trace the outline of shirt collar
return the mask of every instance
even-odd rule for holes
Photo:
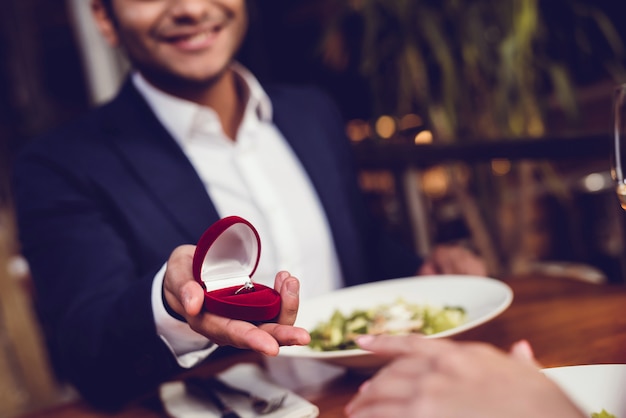
[[[216,126],[220,125],[215,113],[212,109],[161,91],[148,82],[137,70],[132,73],[132,82],[148,103],[158,118],[173,137],[179,142],[187,140],[193,132],[199,119],[213,119]],[[255,116],[260,122],[270,122],[272,118],[272,107],[270,99],[254,75],[242,65],[236,62],[231,65],[232,70],[239,76],[248,90],[249,94],[245,112]]]
[[[235,62],[231,67],[237,75],[239,75],[249,90],[249,100],[247,106],[248,110],[252,109],[257,115],[260,121],[265,122],[271,122],[273,112],[271,102],[268,96],[256,78],[249,70],[239,63]]]

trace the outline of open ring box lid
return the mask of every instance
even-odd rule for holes
[[[205,289],[204,307],[208,312],[234,319],[256,322],[269,321],[277,317],[280,310],[280,294],[273,289],[262,284],[254,283],[254,289],[242,289],[247,282],[252,282],[251,278],[259,262],[261,245],[259,236],[253,225],[245,219],[235,216],[230,216],[217,221],[206,230],[198,241],[194,255],[192,268],[194,277]]]

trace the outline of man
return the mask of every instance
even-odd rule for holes
[[[311,88],[263,88],[248,71],[233,60],[246,32],[248,21],[245,0],[92,0],[92,9],[97,25],[110,45],[124,48],[135,70],[112,102],[90,113],[73,124],[33,144],[16,162],[15,183],[17,214],[23,250],[31,266],[38,293],[38,306],[57,367],[80,391],[85,398],[98,405],[112,405],[153,388],[162,381],[210,356],[217,346],[230,345],[276,356],[279,345],[309,343],[308,333],[293,326],[300,293],[307,297],[347,285],[415,274],[420,267],[424,271],[484,273],[483,264],[467,251],[440,248],[432,260],[424,262],[380,233],[365,211],[339,114],[326,96]],[[238,215],[250,221],[260,233],[263,253],[253,279],[280,290],[283,302],[277,323],[257,326],[241,321],[230,321],[202,310],[203,291],[190,274],[193,245],[207,226],[226,215]]]

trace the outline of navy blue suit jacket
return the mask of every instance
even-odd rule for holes
[[[14,187],[19,233],[24,254],[29,262],[36,287],[36,305],[49,342],[51,356],[60,374],[74,384],[86,399],[99,406],[114,406],[131,397],[154,388],[159,383],[180,371],[170,352],[156,334],[150,300],[152,278],[177,245],[195,243],[206,228],[218,219],[218,214],[196,172],[174,139],[169,135],[131,83],[127,81],[114,101],[90,112],[76,122],[30,144],[15,162]],[[369,216],[359,189],[350,146],[344,135],[343,125],[338,110],[325,95],[312,88],[275,87],[267,89],[273,104],[275,123],[292,147],[311,179],[328,219],[346,285],[415,274],[419,265],[418,257],[385,236]]]

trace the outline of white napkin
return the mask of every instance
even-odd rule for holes
[[[319,414],[318,407],[289,390],[274,383],[266,375],[261,367],[252,363],[243,363],[230,368],[219,375],[222,380],[231,385],[248,391],[262,397],[271,398],[287,393],[287,396],[281,408],[271,413],[261,416],[267,418],[316,418]],[[159,391],[162,402],[168,414],[174,418],[208,418],[221,416],[216,406],[209,400],[202,400],[187,393],[183,382],[177,381],[162,384]],[[249,400],[239,395],[219,393],[225,402],[243,418],[259,417],[252,408]]]

